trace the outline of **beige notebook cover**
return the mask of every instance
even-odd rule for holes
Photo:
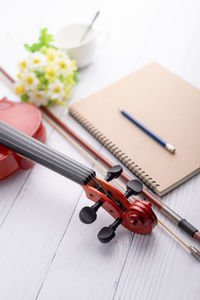
[[[76,119],[90,132],[111,152],[125,165],[145,183],[153,189],[158,195],[162,196],[200,171],[200,91],[191,85],[170,72],[156,63],[152,63],[115,83],[71,106],[69,110],[72,116]],[[175,154],[170,153],[158,143],[119,113],[119,108],[125,109],[154,132],[176,148]]]

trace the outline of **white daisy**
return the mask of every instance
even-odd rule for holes
[[[46,49],[46,54],[45,52],[47,59],[47,60],[49,63],[53,63],[57,61],[58,58],[57,51],[55,48],[50,47]]]
[[[38,86],[39,81],[36,76],[35,73],[31,72],[25,72],[21,75],[25,88],[26,86],[26,90],[32,90],[36,89],[37,84]]]
[[[41,91],[35,90],[36,91],[32,91],[28,93],[29,98],[29,102],[33,103],[34,104],[39,107],[42,106],[46,106],[48,103],[48,99],[44,92],[45,91]]]
[[[52,82],[53,80],[54,82],[56,78],[59,78],[57,77],[61,74],[60,73],[58,69],[58,66],[56,64],[52,65],[50,64],[46,66],[45,69],[45,77],[51,81]]]
[[[56,79],[53,83],[48,86],[48,95],[50,99],[55,100],[61,101],[65,98],[65,94],[64,85],[59,79]]]
[[[43,67],[47,65],[47,59],[45,55],[37,51],[38,52],[31,53],[28,58],[27,60],[27,64],[28,68],[32,70],[43,71]]]
[[[66,50],[58,49],[57,52],[57,56],[62,59],[66,60],[70,60],[70,59]]]
[[[57,68],[59,72],[59,74],[62,74],[63,76],[67,76],[70,70],[70,61],[69,59],[65,59],[61,57],[61,59],[60,57],[56,64],[57,66]]]
[[[15,93],[21,95],[22,95],[26,92],[26,88],[24,84],[24,81],[20,80],[19,80],[15,82]]]
[[[18,64],[20,71],[24,71],[27,67],[27,59],[25,59],[23,60],[18,62]]]

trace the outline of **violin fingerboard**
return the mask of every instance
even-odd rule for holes
[[[68,178],[77,183],[82,185],[86,185],[91,179],[95,177],[95,172],[91,169],[90,169],[70,158],[48,146],[18,130],[5,123],[0,120],[0,144],[25,157],[46,167]]]

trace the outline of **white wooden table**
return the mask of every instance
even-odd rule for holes
[[[100,244],[96,237],[97,232],[104,226],[112,222],[111,218],[101,209],[96,222],[88,226],[81,223],[78,216],[80,209],[84,206],[91,203],[78,185],[37,164],[32,170],[19,172],[10,178],[0,183],[0,300],[37,299],[94,299],[175,300],[180,299],[200,300],[200,264],[158,225],[150,236],[133,235],[121,226],[117,232],[117,237],[108,245]],[[92,0],[22,1],[0,0],[0,63],[14,77],[17,71],[17,62],[25,53],[22,46],[25,42],[31,43],[35,41],[41,28],[46,27],[52,32],[68,24],[89,22],[96,10],[101,9],[101,14],[95,26],[100,29],[105,27],[110,33],[111,39],[104,49],[98,53],[94,62],[90,67],[80,72],[79,84],[75,87],[70,102],[77,101],[152,61],[156,61],[196,86],[200,88],[200,4],[198,0],[168,0],[96,1]],[[193,178],[163,198],[163,201],[181,215],[186,217],[200,229],[200,174]],[[48,134],[47,144],[52,146],[85,164],[92,167],[88,161],[45,122]],[[54,107],[54,112],[67,124],[112,161],[116,161],[110,154],[68,115],[66,109]],[[190,244],[200,247],[166,219],[158,213],[161,219]],[[17,97],[0,82],[0,97],[6,96],[11,99],[18,101]]]

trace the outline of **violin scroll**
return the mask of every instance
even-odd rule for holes
[[[125,213],[125,217],[124,222],[129,229],[134,232],[138,234],[147,235],[145,234],[150,234],[152,230],[155,226],[157,223],[157,218],[152,209],[151,204],[150,202],[147,202],[143,200],[135,200],[130,206]]]

